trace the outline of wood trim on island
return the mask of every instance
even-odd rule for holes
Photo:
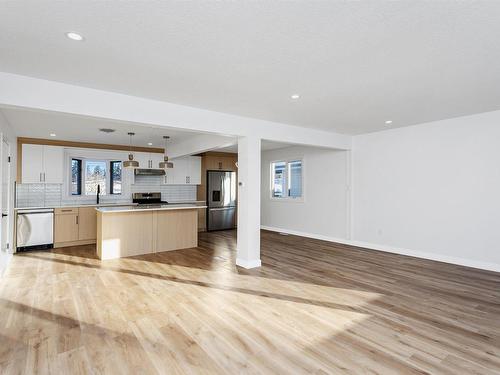
[[[187,209],[105,212],[97,211],[97,258],[104,260],[187,248],[198,247],[198,208]]]

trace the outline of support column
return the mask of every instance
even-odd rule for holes
[[[261,188],[261,139],[256,137],[240,137],[238,140],[238,186],[237,237],[237,254],[236,265],[246,268],[261,267],[260,252],[260,210],[261,202],[260,198]]]

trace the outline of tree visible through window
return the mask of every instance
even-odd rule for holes
[[[122,188],[122,165],[121,161],[111,161],[110,164],[111,173],[110,176],[110,194],[121,194]]]
[[[85,195],[97,195],[97,186],[100,185],[100,194],[105,196],[106,192],[106,177],[107,167],[105,161],[93,161],[87,160],[85,168]]]
[[[100,195],[115,194],[122,194],[122,161],[99,160],[71,158],[71,172],[69,184],[70,195],[97,195],[97,186],[100,186]]]
[[[80,159],[72,159],[71,162],[71,194],[74,195],[81,195],[81,191],[82,169],[82,160]]]
[[[292,161],[278,161],[271,163],[271,197],[276,198],[302,198],[302,160],[294,160]]]

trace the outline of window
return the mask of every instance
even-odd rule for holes
[[[303,193],[302,190],[302,160],[294,160],[290,161],[276,161],[271,163],[271,198],[289,198],[293,199],[302,198]]]
[[[71,158],[70,184],[69,191],[71,195],[89,196],[96,195],[98,186],[100,187],[100,195],[112,194],[117,195],[122,193],[122,161],[97,160],[81,158]]]
[[[105,196],[106,192],[106,178],[107,166],[105,161],[86,160],[85,167],[85,195],[97,195],[97,186],[100,185],[100,194]]]
[[[110,164],[110,168],[111,172],[110,177],[110,194],[121,194],[122,188],[122,162],[120,161],[111,161]]]
[[[82,164],[82,160],[80,159],[71,159],[71,195],[81,195],[81,190]]]

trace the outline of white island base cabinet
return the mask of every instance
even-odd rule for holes
[[[198,247],[198,207],[188,209],[131,211],[97,212],[97,254],[100,259],[104,260],[180,249]]]

